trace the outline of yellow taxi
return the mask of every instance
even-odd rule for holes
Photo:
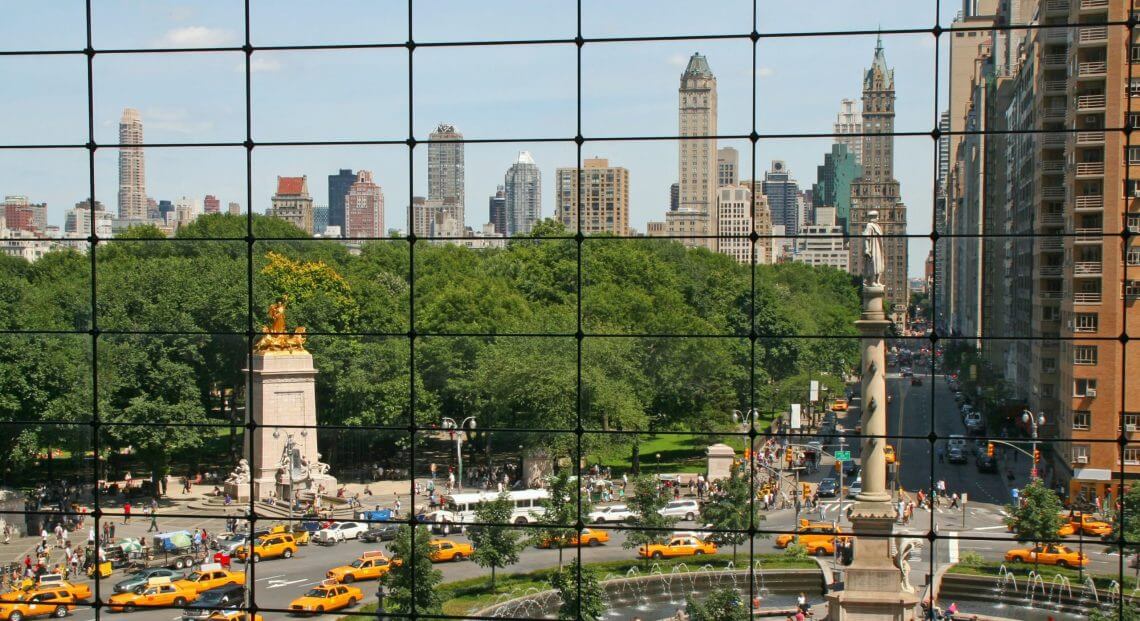
[[[220,564],[212,563],[210,564],[203,564],[199,570],[192,573],[184,579],[178,580],[176,584],[190,588],[197,594],[216,587],[232,584],[245,584],[245,572],[223,570]]]
[[[892,464],[896,462],[896,454],[893,446],[886,444],[884,447],[884,456],[886,464]]]
[[[220,610],[214,612],[208,617],[208,621],[263,621],[262,615],[258,614],[250,615],[248,612],[239,610]]]
[[[77,584],[62,580],[61,574],[44,574],[35,583],[31,583],[31,588],[13,591],[0,595],[0,602],[26,600],[26,596],[30,596],[49,591],[66,593],[68,597],[77,602],[84,602],[93,598],[92,588],[86,584]]]
[[[584,545],[592,547],[609,542],[610,538],[608,531],[585,528],[578,534],[574,534],[568,537],[557,538],[551,537],[545,538],[539,543],[538,547],[543,548],[550,548],[566,546],[574,547]]]
[[[1067,514],[1063,519],[1062,523],[1057,532],[1057,537],[1062,538],[1076,534],[1076,528],[1073,523],[1067,521],[1068,519]],[[1016,521],[1009,521],[1006,525],[1008,531],[1013,532],[1015,529]]]
[[[70,613],[75,607],[76,600],[69,590],[61,588],[42,588],[24,592],[17,592],[16,599],[11,599],[0,602],[0,619],[7,621],[19,621],[36,617],[47,616],[63,617]]]
[[[842,398],[836,398],[831,407],[832,411],[844,411],[844,412],[848,410],[848,403],[846,399]]]
[[[326,577],[330,580],[340,583],[351,583],[357,581],[379,579],[387,573],[395,563],[382,552],[378,551],[370,551],[365,553],[348,565],[338,566],[327,571]]]
[[[432,539],[429,543],[430,550],[429,557],[432,562],[461,561],[472,556],[474,550],[471,544],[444,539]]]
[[[820,555],[829,554],[834,554],[836,534],[843,532],[841,528],[834,526],[828,522],[811,522],[801,519],[800,525],[795,534],[781,534],[776,538],[775,545],[779,548],[785,548],[794,541],[804,547],[808,554]],[[842,540],[848,540],[844,536]]]
[[[1053,544],[1045,544],[1036,546],[1030,549],[1011,549],[1005,553],[1005,562],[1031,562],[1043,564],[1056,565],[1062,567],[1073,567],[1084,566],[1088,564],[1088,557],[1063,545]]]
[[[1110,523],[1096,519],[1087,513],[1075,512],[1070,516],[1065,516],[1065,519],[1075,534],[1079,528],[1084,535],[1091,536],[1106,537],[1112,534],[1113,528]]]
[[[116,612],[131,612],[137,608],[148,607],[183,607],[197,598],[198,592],[190,585],[181,583],[185,581],[171,582],[169,577],[157,577],[149,580],[146,585],[129,592],[115,594],[110,598],[108,605],[110,610]]]
[[[643,546],[639,549],[639,557],[657,559],[709,554],[717,553],[717,547],[714,543],[702,540],[692,536],[672,537],[667,544],[650,544]]]
[[[302,596],[292,601],[289,606],[290,610],[295,614],[317,614],[341,609],[352,606],[363,599],[363,592],[357,587],[337,584],[327,580],[320,585],[311,589]]]
[[[279,524],[272,527],[268,534],[272,534],[287,533],[293,535],[295,542],[298,546],[304,546],[310,544],[311,532],[302,528],[299,524],[291,528],[285,524]]]
[[[235,551],[234,556],[243,561],[250,557],[254,563],[264,559],[279,558],[290,559],[296,554],[298,547],[296,541],[292,533],[279,532],[265,535],[257,539],[253,546],[251,555],[248,545],[239,546]]]

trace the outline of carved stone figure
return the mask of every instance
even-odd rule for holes
[[[321,453],[316,453],[317,460],[313,463],[309,465],[309,473],[314,476],[327,475],[330,469],[329,465],[320,461]]]
[[[909,593],[915,592],[914,586],[910,583],[909,578],[910,567],[908,559],[910,552],[922,544],[919,540],[912,538],[899,538],[896,545],[897,549],[894,560],[896,566],[900,569],[902,576],[902,590]]]
[[[882,279],[885,272],[885,258],[882,243],[883,232],[878,222],[878,213],[875,209],[867,212],[867,222],[863,231],[863,277],[864,285],[871,286],[882,286]]]
[[[248,483],[250,479],[251,473],[247,460],[243,458],[239,460],[237,467],[233,470],[224,483],[237,484]]]

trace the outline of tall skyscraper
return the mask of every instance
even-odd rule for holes
[[[592,158],[584,160],[582,168],[570,167],[558,168],[556,172],[555,216],[569,231],[577,232],[580,219],[583,234],[606,233],[623,236],[629,234],[629,171],[621,167],[610,167],[608,159]]]
[[[817,183],[812,186],[813,207],[817,210],[822,207],[830,207],[835,209],[836,224],[846,230],[849,217],[851,201],[851,183],[863,173],[853,154],[848,151],[847,146],[841,143],[834,143],[830,152],[824,155],[824,163],[817,167]],[[816,219],[815,224],[823,224]]]
[[[717,155],[717,97],[716,80],[704,56],[694,53],[681,77],[678,93],[679,149],[678,202],[677,210],[669,212],[666,217],[666,229],[669,235],[686,235],[713,236],[717,234],[715,214],[718,182]],[[681,239],[686,246],[700,246],[716,251],[716,238],[710,237],[703,239]]]
[[[905,322],[909,293],[907,271],[906,207],[901,201],[899,184],[893,175],[894,115],[895,92],[893,71],[887,66],[880,36],[877,42],[871,67],[864,72],[862,120],[865,134],[862,149],[862,176],[852,184],[852,201],[849,233],[860,236],[867,221],[867,213],[873,210],[878,212],[878,222],[884,233],[883,246],[885,258],[884,284],[886,288],[884,304],[890,307],[883,309],[894,322],[901,324]],[[850,269],[855,274],[863,273],[862,245],[857,238],[850,243],[851,252]]]
[[[351,186],[356,182],[357,176],[351,169],[339,169],[338,174],[328,175],[328,226],[337,226],[343,236],[346,231],[345,198]]]
[[[753,220],[752,215],[753,203],[751,189],[740,185],[723,186],[718,189],[718,200],[716,212],[718,218],[717,229],[722,237],[717,240],[717,252],[731,257],[737,262],[743,264],[751,264],[754,248],[750,236],[753,231]]]
[[[855,100],[845,98],[840,101],[840,111],[834,124],[835,142],[846,146],[848,152],[852,154],[857,165],[861,163],[863,137],[861,135],[863,131],[863,124],[862,117]]]
[[[717,165],[718,187],[731,186],[739,185],[739,154],[736,148],[730,147],[724,147],[717,150]]]
[[[220,213],[220,201],[215,195],[206,195],[203,201],[203,212],[206,214]]]
[[[508,236],[530,233],[541,216],[541,174],[529,151],[522,151],[506,173],[504,182],[508,231]]]
[[[143,128],[139,111],[127,107],[123,112],[119,127],[119,141],[121,145],[119,152],[119,177],[118,214],[121,219],[143,220],[147,219],[147,199],[145,187],[145,168],[143,147],[130,145],[143,145]]]
[[[767,196],[769,208],[771,212],[773,225],[784,227],[785,234],[791,236],[796,234],[800,221],[799,187],[797,182],[791,175],[784,162],[780,160],[773,160],[770,169],[766,171],[761,186],[763,194]]]
[[[309,193],[307,185],[307,176],[295,177],[285,177],[277,176],[277,191],[272,198],[272,206],[267,214],[289,222],[309,235],[313,235],[313,200]]]
[[[381,187],[373,181],[372,172],[365,170],[361,170],[345,197],[346,237],[359,238],[378,238],[383,236],[384,230],[384,199]]]
[[[465,221],[465,180],[463,135],[457,131],[453,125],[441,124],[429,135],[428,156],[428,201],[437,203],[447,210],[462,226]]]
[[[508,229],[506,207],[506,196],[504,186],[498,185],[495,194],[489,198],[489,221],[493,228],[493,232],[499,235],[506,235]]]

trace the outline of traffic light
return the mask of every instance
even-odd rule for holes
[[[1040,451],[1034,448],[1033,459],[1034,464],[1036,464],[1040,463]]]
[[[994,455],[994,445],[991,441],[991,443],[987,443],[987,447],[986,452],[987,456],[992,458]]]
[[[840,472],[842,468],[842,462],[838,461],[837,460],[834,464],[834,468],[836,472]]]

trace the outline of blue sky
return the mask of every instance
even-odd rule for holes
[[[677,166],[674,141],[605,141],[605,137],[675,135],[679,73],[693,51],[704,53],[718,79],[720,133],[745,135],[752,130],[752,44],[746,40],[700,40],[679,42],[593,43],[582,48],[582,134],[590,138],[581,155],[605,157],[631,171],[631,225],[643,231],[647,220],[662,219]],[[566,138],[576,134],[576,48],[571,44],[418,48],[414,54],[413,134],[421,140],[440,122],[452,123],[469,138]],[[405,139],[408,135],[408,51],[398,49],[255,52],[251,86],[255,141],[374,139]],[[147,142],[225,142],[245,139],[244,54],[195,52],[179,54],[98,54],[94,64],[94,132],[98,143],[117,142],[117,122],[124,106],[141,110]],[[842,97],[859,98],[862,72],[871,62],[874,35],[763,38],[756,47],[756,129],[762,133],[829,133]],[[81,144],[87,141],[87,63],[81,55],[0,57],[9,95],[0,101],[0,144]],[[92,34],[97,49],[227,46],[244,42],[242,1],[94,0]],[[408,9],[405,1],[338,1],[254,0],[251,4],[251,39],[255,45],[398,42],[407,40]],[[410,166],[406,146],[327,147],[257,147],[253,160],[253,210],[267,208],[277,175],[307,175],[317,204],[327,203],[326,176],[340,168],[371,169],[386,195],[386,227],[405,226]],[[416,42],[574,37],[577,11],[574,2],[415,0],[413,26]],[[691,3],[659,0],[582,0],[582,27],[586,37],[747,33],[753,24],[752,2]],[[817,0],[796,3],[759,0],[757,29],[766,33],[931,27],[936,20],[934,0],[865,1]],[[158,200],[210,194],[246,205],[245,154],[241,147],[152,148],[147,151],[147,193]],[[88,195],[88,157],[83,149],[0,150],[0,194],[22,194],[49,203],[49,221],[62,225],[64,211]],[[519,150],[530,150],[543,172],[543,215],[551,216],[554,168],[577,163],[574,143],[521,142],[466,146],[467,220],[474,227],[487,220],[486,203]],[[947,97],[943,86],[934,105],[935,38],[930,34],[883,35],[887,60],[895,68],[899,131],[930,131]],[[0,25],[0,50],[81,49],[85,44],[84,3],[80,0],[33,3],[4,0]],[[935,149],[930,137],[897,137],[895,167],[909,211],[910,233],[930,233]],[[773,159],[785,160],[802,187],[809,187],[831,139],[762,139],[754,163],[748,141],[720,141],[741,151],[742,169],[762,175]],[[116,209],[117,153],[110,148],[96,152],[96,197],[110,209]],[[413,193],[426,194],[426,149],[418,147],[413,159]],[[911,243],[910,272],[919,275],[930,243],[921,240]],[[943,1],[941,24],[947,27],[957,6]],[[947,38],[942,35],[940,75],[945,76]]]

